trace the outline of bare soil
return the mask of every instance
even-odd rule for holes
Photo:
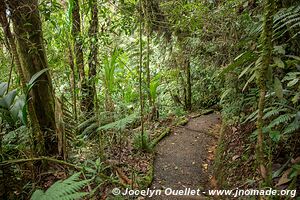
[[[166,190],[166,188],[179,189],[183,189],[187,188],[204,191],[210,189],[210,180],[212,177],[212,171],[211,169],[215,144],[216,146],[220,123],[220,116],[215,113],[204,115],[196,118],[191,118],[189,122],[185,126],[177,127],[172,131],[171,135],[160,142],[156,148],[156,157],[154,163],[154,179],[151,188]],[[182,200],[205,199],[205,195],[199,196],[155,196],[148,199],[163,200]]]

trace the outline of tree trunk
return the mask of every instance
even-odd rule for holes
[[[16,67],[20,78],[21,85],[23,89],[23,92],[26,93],[26,83],[27,81],[24,75],[24,74],[19,57],[17,50],[17,47],[10,29],[6,14],[6,5],[4,0],[0,0],[0,18],[5,37],[7,38],[8,46],[8,47],[11,52],[12,58],[15,62]],[[33,102],[29,100],[28,104],[29,116],[31,124],[34,142],[33,140],[33,152],[37,153],[37,154],[45,152],[44,139],[42,135],[38,121],[34,108]]]
[[[266,165],[266,161],[264,155],[264,144],[263,129],[264,123],[263,119],[264,113],[263,114],[265,103],[265,97],[267,90],[266,82],[267,77],[266,76],[268,68],[271,62],[271,55],[273,47],[272,43],[273,31],[272,26],[273,28],[273,14],[274,0],[265,0],[264,17],[263,29],[261,37],[262,43],[262,59],[261,64],[258,70],[257,82],[260,92],[258,108],[259,109],[257,123],[258,134],[257,139],[256,154],[260,172],[267,185],[271,183],[269,175]]]
[[[151,97],[150,88],[151,79],[150,74],[150,35],[148,32],[147,39],[147,59],[146,68],[147,84],[148,95],[149,107],[151,108],[153,106],[153,102]]]
[[[72,17],[72,34],[74,42],[74,44],[75,64],[79,74],[79,87],[81,91],[82,99],[81,98],[80,108],[82,112],[86,112],[87,107],[86,104],[87,93],[86,95],[87,89],[87,84],[85,79],[84,62],[83,51],[82,47],[83,47],[82,43],[81,34],[81,28],[80,9],[79,0],[75,0],[71,2],[73,3]]]
[[[72,95],[73,107],[73,113],[75,121],[77,121],[77,100],[76,83],[76,78],[75,67],[74,63],[73,54],[70,44],[68,45],[69,61],[69,65],[71,69],[70,80],[71,91]]]
[[[145,147],[144,134],[144,99],[142,89],[142,76],[143,52],[142,30],[142,11],[141,13],[142,7],[142,0],[140,0],[139,5],[140,9],[140,13],[139,32],[139,43],[140,47],[139,52],[139,66],[138,70],[139,80],[139,88],[140,106],[140,112],[141,130],[141,147],[143,148]]]
[[[88,95],[86,99],[86,103],[88,113],[91,114],[94,112],[94,106],[95,108],[94,102],[96,95],[95,80],[96,72],[96,68],[98,61],[97,57],[98,51],[98,40],[97,36],[98,30],[98,13],[97,0],[92,0],[91,3],[91,18],[89,31],[90,43],[90,52],[88,62],[89,67],[88,80],[88,85],[87,89],[88,89],[87,93]]]
[[[7,1],[12,13],[12,20],[15,34],[17,35],[18,53],[21,65],[27,81],[36,73],[48,67],[47,60],[43,43],[42,26],[38,9],[38,0],[11,0]],[[36,84],[32,89],[30,94],[36,116],[45,141],[45,155],[57,155],[58,151],[57,140],[55,132],[56,128],[54,110],[55,104],[53,91],[51,78],[49,73],[46,72],[40,76]]]
[[[187,95],[186,98],[186,104],[185,107],[187,108],[185,109],[190,111],[192,108],[192,104],[191,99],[192,99],[191,82],[190,63],[189,58],[186,58],[185,61],[184,66],[185,64],[186,79],[187,83],[186,81],[186,88],[187,86],[186,91],[187,91],[186,94]]]

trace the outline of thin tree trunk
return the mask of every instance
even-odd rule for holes
[[[192,99],[191,82],[191,75],[190,62],[189,58],[186,58],[185,63],[186,81],[187,79],[186,88],[187,86],[186,91],[187,91],[186,95],[187,93],[186,102],[186,110],[190,110],[189,111],[192,109],[192,104],[191,99]]]
[[[96,72],[96,68],[98,61],[97,57],[98,51],[98,40],[97,36],[98,30],[98,13],[97,0],[92,0],[91,3],[91,18],[89,31],[90,43],[90,51],[88,65],[89,65],[88,82],[88,93],[87,91],[88,96],[86,99],[86,104],[88,113],[91,114],[94,112],[94,106],[95,108],[94,102],[96,95],[95,80]]]
[[[87,96],[86,92],[87,84],[85,78],[84,63],[82,39],[81,38],[81,28],[80,9],[79,0],[75,0],[71,2],[73,2],[72,19],[72,34],[74,42],[74,44],[75,64],[79,74],[79,87],[81,91],[82,98],[81,100],[80,107],[81,111],[86,112],[86,104],[85,106]]]
[[[260,92],[258,107],[259,111],[258,113],[257,126],[258,131],[256,151],[257,160],[259,165],[259,168],[261,175],[265,181],[268,186],[270,183],[269,177],[269,173],[266,166],[266,160],[264,154],[264,144],[263,129],[264,123],[263,119],[264,113],[263,113],[265,105],[265,97],[267,89],[266,82],[267,77],[266,76],[268,68],[271,62],[271,55],[273,47],[272,41],[273,33],[273,14],[274,0],[265,0],[264,16],[263,31],[261,36],[262,44],[262,60],[260,68],[258,69],[258,73],[257,82]]]
[[[152,108],[153,106],[153,101],[151,97],[150,88],[151,79],[150,74],[150,35],[148,32],[147,39],[147,59],[146,68],[147,84],[148,95],[149,107]]]
[[[72,49],[69,43],[68,47],[69,57],[69,65],[71,69],[70,80],[71,84],[70,82],[72,96],[73,102],[73,113],[75,121],[77,121],[77,101],[76,84],[76,77],[74,61]]]
[[[139,75],[139,87],[140,105],[140,112],[141,130],[141,145],[143,149],[145,147],[144,134],[144,104],[142,88],[142,72],[143,56],[142,31],[142,0],[140,0],[139,4],[140,10],[140,14],[139,31],[139,38],[140,50],[139,55],[140,53],[139,62],[139,67],[138,71]]]
[[[38,8],[38,0],[11,0],[7,2],[11,10],[14,31],[17,36],[18,52],[17,54],[19,58],[20,66],[22,66],[22,72],[19,68],[20,77],[24,74],[27,81],[36,73],[48,67],[47,60],[43,43],[42,28]],[[32,89],[30,94],[33,105],[32,111],[29,103],[29,110],[33,113],[29,113],[31,119],[35,119],[34,115],[36,115],[37,120],[45,142],[43,146],[45,146],[45,155],[57,155],[58,151],[57,140],[55,132],[56,130],[55,117],[54,110],[55,104],[53,91],[51,78],[49,72],[46,72],[39,77],[38,81]],[[44,141],[37,141],[40,142]]]

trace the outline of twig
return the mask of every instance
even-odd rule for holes
[[[56,163],[64,165],[75,168],[75,169],[79,170],[83,170],[83,167],[78,166],[67,162],[62,160],[54,159],[56,158],[47,157],[41,156],[43,157],[34,158],[22,159],[12,160],[8,160],[0,163],[0,166],[3,166],[13,164],[17,164],[26,162],[39,161],[43,160]]]

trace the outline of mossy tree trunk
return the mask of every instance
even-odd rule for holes
[[[97,0],[91,0],[91,5],[90,3],[91,11],[91,18],[89,31],[90,43],[90,52],[88,60],[89,69],[88,78],[88,85],[87,90],[88,88],[86,102],[87,110],[89,114],[93,113],[94,111],[95,103],[94,105],[96,94],[95,82],[96,72],[96,68],[98,61],[97,57],[98,53],[98,40],[97,36],[98,30],[98,13]]]
[[[139,43],[140,47],[139,52],[139,64],[138,68],[139,84],[139,88],[140,106],[140,112],[141,130],[141,145],[143,149],[145,147],[144,134],[144,97],[142,89],[142,83],[143,79],[142,75],[143,69],[142,65],[143,65],[143,40],[142,36],[143,32],[142,13],[142,0],[140,0],[139,4],[140,12],[139,32]]]
[[[258,134],[257,139],[256,154],[260,172],[262,177],[267,185],[271,184],[270,183],[268,169],[266,166],[266,160],[264,154],[265,147],[264,142],[264,135],[263,131],[264,123],[263,118],[264,116],[265,98],[267,90],[267,79],[266,74],[271,62],[273,45],[272,43],[273,33],[273,20],[274,0],[265,0],[264,9],[264,16],[263,29],[261,37],[262,47],[262,51],[261,56],[262,60],[259,67],[257,71],[257,84],[259,88],[259,95],[258,110],[259,108],[257,123]]]
[[[7,8],[6,4],[4,0],[0,0],[0,22],[3,29],[3,31],[8,43],[8,47],[11,52],[12,58],[13,59],[19,75],[22,88],[23,88],[23,92],[26,93],[26,83],[27,81],[25,77],[17,50],[17,46],[13,37],[8,21],[6,13]],[[29,115],[31,127],[32,127],[33,137],[34,141],[33,142],[33,148],[34,152],[38,154],[43,152],[45,151],[44,140],[40,128],[36,114],[34,109],[33,102],[29,100],[28,104],[28,108],[30,115]]]
[[[31,77],[38,72],[48,67],[47,60],[43,43],[42,25],[40,19],[37,0],[11,0],[6,2],[11,10],[12,21],[17,43],[19,60],[23,71],[19,71],[21,77],[24,75],[27,83]],[[46,72],[40,76],[37,82],[32,89],[30,93],[30,100],[33,105],[33,112],[28,115],[36,115],[40,129],[43,134],[44,141],[45,152],[42,154],[49,155],[58,155],[58,146],[56,134],[54,93],[51,78],[49,72]],[[34,116],[29,117],[34,120]],[[44,142],[42,141],[36,141],[39,142]]]
[[[70,77],[70,85],[72,96],[72,104],[73,113],[75,121],[77,121],[77,100],[76,83],[76,76],[74,60],[73,56],[73,52],[70,44],[68,44],[68,51],[69,57],[68,62],[71,70]]]
[[[84,60],[83,49],[81,34],[81,24],[80,11],[80,7],[79,0],[73,0],[75,1],[70,1],[73,3],[72,8],[72,33],[74,45],[75,63],[79,76],[79,90],[80,88],[82,98],[80,104],[80,110],[84,113],[87,111],[86,98],[88,98],[87,91],[87,86],[84,68]]]

